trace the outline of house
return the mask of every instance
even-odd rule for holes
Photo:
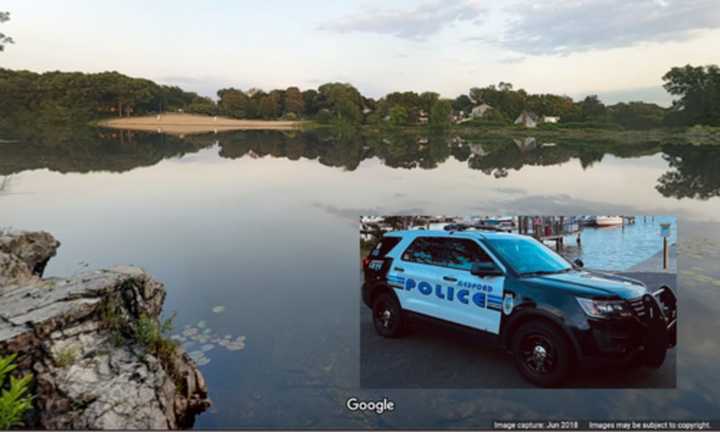
[[[472,154],[481,157],[487,156],[489,153],[483,146],[482,144],[478,143],[472,143],[474,144],[469,144],[469,148]]]
[[[540,120],[537,115],[531,112],[523,111],[518,117],[515,121],[514,124],[518,125],[522,125],[528,128],[535,128]]]
[[[561,117],[555,116],[543,116],[542,119],[542,123],[550,123],[554,124],[559,122],[560,118]]]
[[[420,110],[418,113],[418,123],[421,124],[428,124],[429,122],[429,117],[428,113],[423,110]]]
[[[527,152],[538,148],[538,144],[536,138],[532,137],[526,137],[524,138],[513,138],[514,143],[521,152]]]
[[[474,118],[478,118],[483,117],[488,110],[493,109],[490,105],[483,103],[479,105],[472,108],[471,112],[471,116]]]

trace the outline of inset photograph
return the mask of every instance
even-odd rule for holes
[[[361,387],[371,388],[676,388],[677,300],[677,218],[669,216],[521,216],[490,217],[400,216],[363,216],[360,221],[361,270],[363,275],[360,321],[361,331]]]

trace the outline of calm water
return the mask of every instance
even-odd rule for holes
[[[635,223],[630,223],[620,226],[596,228],[592,227],[584,227],[581,236],[581,246],[577,247],[575,234],[566,238],[566,249],[564,253],[568,258],[580,257],[587,268],[596,269],[623,271],[650,260],[659,271],[661,267],[661,259],[656,259],[663,247],[663,241],[660,235],[660,223],[669,223],[671,227],[671,234],[668,240],[668,245],[676,244],[678,236],[677,219],[673,216],[646,216],[636,216]]]
[[[139,264],[168,285],[167,312],[177,311],[177,332],[201,363],[215,403],[212,411],[199,417],[197,427],[480,427],[497,418],[658,418],[697,419],[720,412],[720,371],[715,360],[719,356],[720,306],[717,260],[720,255],[720,173],[720,148],[658,143],[557,142],[553,145],[499,138],[490,140],[402,137],[347,138],[320,133],[289,136],[277,133],[238,133],[178,138],[155,135],[86,131],[59,137],[20,136],[20,142],[0,144],[0,226],[49,230],[63,242],[60,252],[47,269],[48,275],[64,275],[120,263]],[[359,390],[359,292],[357,216],[394,213],[451,214],[661,214],[678,216],[680,281],[683,321],[680,326],[677,390],[556,390],[499,390]],[[401,409],[383,417],[345,413],[343,402],[349,395],[378,398],[390,395]]]

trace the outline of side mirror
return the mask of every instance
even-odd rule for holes
[[[582,268],[584,267],[584,263],[580,258],[576,258],[573,262],[578,268]]]
[[[470,271],[474,275],[479,277],[498,276],[502,276],[503,274],[501,270],[496,267],[494,263],[490,262],[479,262],[473,264]]]

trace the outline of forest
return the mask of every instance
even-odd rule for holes
[[[378,99],[365,96],[350,83],[326,83],[315,89],[302,90],[297,87],[270,90],[225,88],[217,91],[217,100],[186,91],[176,86],[162,85],[146,79],[129,77],[117,72],[89,73],[56,71],[43,73],[0,69],[0,122],[13,123],[42,120],[46,122],[72,124],[110,117],[140,115],[174,111],[249,119],[303,119],[325,124],[372,125],[387,127],[398,127],[424,125],[443,128],[459,122],[453,120],[465,116],[461,125],[485,127],[510,126],[521,113],[528,111],[539,118],[547,116],[558,117],[557,123],[541,125],[550,128],[581,128],[646,129],[700,125],[720,126],[720,70],[716,65],[673,67],[663,78],[665,89],[676,98],[670,109],[640,101],[606,105],[594,94],[576,102],[568,96],[552,94],[532,94],[504,82],[483,87],[474,87],[453,99],[445,99],[435,92],[392,92]],[[472,109],[481,104],[491,107],[481,116],[470,116]]]

